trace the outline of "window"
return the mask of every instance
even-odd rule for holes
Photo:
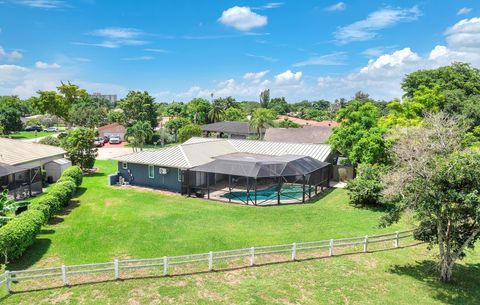
[[[122,162],[122,169],[127,169],[128,167],[127,162]]]
[[[149,178],[154,178],[154,166],[152,165],[148,165],[148,174]]]
[[[181,169],[178,169],[178,181],[181,182],[183,181],[182,177],[182,173]]]

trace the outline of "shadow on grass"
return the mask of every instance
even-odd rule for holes
[[[87,188],[85,187],[79,186],[81,187],[78,187],[73,197],[73,198],[77,198],[83,195],[87,190]]]
[[[478,285],[480,282],[480,264],[474,264],[456,265],[453,272],[453,281],[450,283],[444,283],[439,280],[438,266],[436,262],[431,260],[426,260],[404,266],[396,265],[389,271],[395,274],[410,276],[428,285],[433,289],[435,294],[433,297],[440,302],[447,304],[479,304],[480,300],[480,289]]]
[[[6,269],[9,270],[21,270],[26,269],[30,267],[39,261],[47,251],[51,244],[51,240],[46,238],[37,238],[33,245],[29,247],[29,249],[23,254],[21,258],[14,262],[7,264]]]

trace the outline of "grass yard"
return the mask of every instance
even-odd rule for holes
[[[49,136],[53,135],[55,133],[49,132],[45,132],[43,131],[35,133],[36,132],[30,131],[21,131],[9,135],[6,137],[13,139],[31,139]]]
[[[106,186],[106,176],[117,168],[113,161],[97,161],[100,172],[85,178],[77,197],[65,213],[55,218],[42,231],[33,247],[17,262],[8,266],[9,270],[17,269],[111,261],[115,258],[144,258],[186,254],[246,247],[355,236],[408,228],[412,226],[409,220],[384,230],[377,227],[382,211],[355,208],[350,205],[345,191],[337,189],[311,204],[262,207],[234,205],[172,195]],[[4,304],[146,304],[152,303],[187,304],[299,304],[409,304],[414,300],[419,304],[478,304],[480,293],[477,284],[480,280],[480,253],[471,253],[455,274],[456,284],[441,285],[434,278],[433,254],[421,245],[397,250],[343,256],[292,263],[278,264],[231,271],[162,278],[141,279],[75,286],[70,288],[46,290],[14,294],[3,299]]]

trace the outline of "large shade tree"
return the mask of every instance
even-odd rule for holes
[[[132,145],[133,152],[139,149],[142,151],[145,143],[153,136],[153,130],[149,122],[145,121],[138,121],[133,125],[127,128],[125,136]]]
[[[411,127],[398,129],[393,135],[395,142],[392,148],[392,153],[394,157],[394,165],[389,173],[382,178],[386,187],[384,193],[384,200],[391,205],[390,211],[383,220],[383,224],[390,224],[399,220],[401,215],[408,210],[413,212],[418,223],[415,235],[417,239],[428,242],[430,246],[437,246],[439,250],[439,262],[440,278],[444,281],[450,281],[454,264],[466,255],[466,248],[473,248],[480,235],[480,182],[478,178],[480,174],[480,152],[464,149],[464,142],[465,126],[461,121],[441,113],[434,115],[429,115],[421,127]]]
[[[61,141],[61,145],[67,153],[68,158],[72,161],[72,164],[80,166],[84,170],[92,168],[95,162],[95,159],[97,155],[97,150],[95,146],[94,147],[95,132],[93,129],[87,128],[77,128],[70,131]]]
[[[145,121],[150,124],[151,128],[155,128],[157,125],[157,113],[156,109],[155,100],[148,92],[144,91],[130,91],[125,98],[120,101],[119,106],[123,111],[127,125],[131,126],[140,121]]]

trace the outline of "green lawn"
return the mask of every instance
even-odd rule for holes
[[[35,133],[36,132],[30,131],[21,131],[19,132],[18,132],[8,135],[9,138],[16,139],[29,139],[38,138],[42,137],[49,136],[53,135],[55,133],[49,132],[45,132],[43,131]]]
[[[9,269],[76,264],[111,261],[115,258],[142,258],[195,253],[236,248],[365,235],[411,227],[408,220],[387,229],[377,228],[382,211],[356,208],[349,205],[345,190],[335,190],[313,203],[270,207],[254,207],[221,203],[172,195],[106,186],[106,175],[115,171],[115,163],[108,161],[97,161],[100,172],[85,179],[77,197],[65,213],[56,217],[45,227],[32,248],[17,263],[9,265]],[[455,271],[456,284],[441,285],[434,278],[433,254],[422,245],[396,250],[352,255],[220,272],[163,278],[142,279],[75,286],[70,288],[13,294],[2,301],[7,304],[123,304],[178,303],[201,304],[344,304],[410,304],[414,299],[417,304],[476,304],[480,296],[477,284],[480,280],[480,255],[478,251],[469,255],[465,263]]]

